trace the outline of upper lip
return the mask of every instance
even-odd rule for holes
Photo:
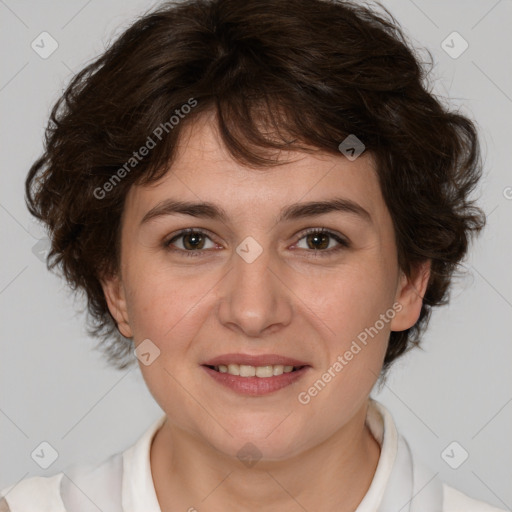
[[[233,364],[256,366],[278,365],[291,366],[308,366],[308,363],[292,358],[275,354],[270,354],[252,355],[240,353],[230,353],[228,354],[220,355],[206,361],[201,365],[213,366]]]

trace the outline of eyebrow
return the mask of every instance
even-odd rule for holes
[[[332,212],[341,212],[356,215],[367,222],[372,223],[372,218],[369,212],[356,202],[345,198],[337,197],[329,200],[306,202],[293,204],[282,208],[277,222],[289,221],[326,214]],[[213,203],[207,202],[190,202],[168,199],[159,203],[145,214],[140,223],[142,225],[155,218],[168,215],[182,214],[200,218],[205,218],[222,221],[227,224],[228,218],[226,211]]]

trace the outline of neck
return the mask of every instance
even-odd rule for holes
[[[343,512],[355,510],[368,490],[374,475],[380,455],[380,447],[365,424],[367,404],[365,404],[350,422],[322,443],[289,459],[277,461],[260,460],[251,467],[244,466],[238,459],[226,456],[192,434],[178,428],[166,421],[154,437],[150,452],[151,468],[157,496],[162,512],[174,510],[199,510],[204,506],[211,511],[230,510],[284,512],[302,509]]]

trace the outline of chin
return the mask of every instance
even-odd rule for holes
[[[283,415],[274,415],[271,420],[259,421],[252,420],[245,423],[240,422],[222,425],[231,435],[222,429],[216,430],[216,435],[212,436],[211,430],[209,434],[205,433],[208,443],[220,452],[230,457],[235,457],[242,461],[249,461],[246,465],[250,466],[250,460],[273,461],[286,460],[298,454],[305,446],[306,442],[297,425],[291,425],[283,420]]]

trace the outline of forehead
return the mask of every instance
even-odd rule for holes
[[[224,145],[217,129],[214,117],[205,115],[183,127],[175,158],[167,173],[158,181],[149,185],[131,187],[125,205],[125,216],[132,221],[141,221],[150,209],[169,198],[186,201],[216,203],[232,218],[242,218],[249,213],[253,222],[262,221],[268,215],[275,216],[285,206],[296,203],[327,200],[340,197],[358,203],[375,218],[386,214],[386,208],[381,193],[374,161],[371,154],[365,153],[352,162],[341,154],[330,154],[323,152],[308,153],[296,151],[279,151],[274,154],[280,165],[273,167],[250,168],[235,160]]]

